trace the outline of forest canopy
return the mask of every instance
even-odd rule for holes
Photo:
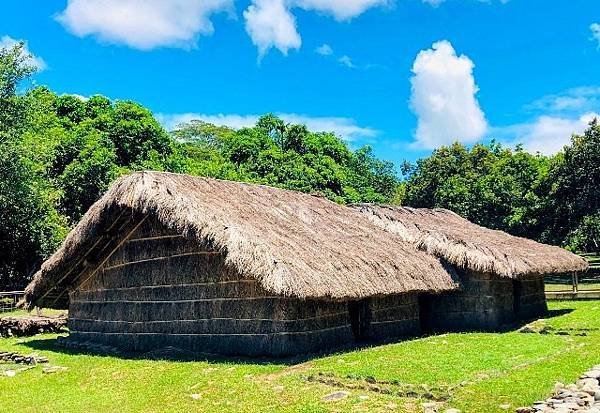
[[[254,126],[237,130],[200,121],[179,125],[172,131],[166,131],[147,108],[133,101],[114,101],[99,95],[86,98],[70,95],[60,95],[43,86],[27,87],[27,82],[34,71],[21,43],[0,51],[0,215],[5,220],[0,228],[0,289],[22,288],[42,262],[56,249],[71,228],[117,177],[135,170],[157,170],[264,184],[321,195],[339,203],[367,202],[401,204],[418,207],[444,207],[485,226],[581,251],[598,251],[600,240],[600,126],[594,121],[582,136],[573,136],[572,144],[554,157],[529,154],[519,147],[512,149],[494,142],[467,147],[459,143],[435,150],[430,156],[412,164],[404,164],[399,172],[392,163],[378,159],[369,146],[353,149],[335,133],[311,131],[304,125],[287,123],[271,113],[261,117]]]

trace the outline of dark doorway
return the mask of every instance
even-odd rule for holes
[[[523,290],[523,286],[521,282],[517,280],[513,280],[513,311],[516,318],[519,318],[521,313],[521,306]]]
[[[422,334],[427,334],[432,332],[433,330],[432,307],[434,298],[428,294],[419,294],[418,299],[419,309],[419,313],[420,329]]]
[[[352,331],[356,342],[363,342],[368,340],[371,318],[371,311],[368,298],[363,300],[349,302],[348,307]]]

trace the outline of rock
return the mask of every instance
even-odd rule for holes
[[[594,387],[598,387],[598,382],[596,379],[592,378],[583,378],[585,379],[581,379],[576,382],[577,386],[582,387],[587,386]]]
[[[534,409],[531,407],[520,407],[516,409],[516,413],[534,413]]]
[[[570,402],[566,402],[568,403],[564,403],[559,407],[562,409],[567,409],[576,410],[580,407],[578,403]]]
[[[510,404],[503,404],[499,405],[499,408],[503,410],[508,410],[512,407],[511,406]]]
[[[194,400],[199,400],[201,399],[201,395],[196,393],[192,394],[189,396]]]
[[[454,408],[449,408],[451,409],[447,409],[443,412],[448,413],[460,413],[462,412],[458,409]]]
[[[66,371],[67,369],[66,367],[58,366],[51,366],[42,369],[42,373],[47,374],[51,374],[59,372]]]
[[[338,392],[334,392],[327,395],[322,398],[323,401],[331,401],[340,400],[348,397],[350,393],[346,391],[336,391]]]
[[[369,398],[369,396],[365,395],[360,395],[358,396],[359,400],[361,400],[362,401],[370,399]]]
[[[594,394],[594,400],[598,402],[600,402],[600,391],[596,391]]]
[[[600,369],[593,369],[589,371],[583,374],[587,377],[589,378],[600,379]]]
[[[438,411],[438,409],[439,403],[433,402],[429,402],[431,403],[423,403],[422,405],[423,409],[423,413],[437,413]]]
[[[13,370],[6,370],[5,372],[4,370],[4,375],[8,377],[14,377],[16,374],[17,373]]]
[[[525,326],[524,326],[517,331],[520,333],[537,333],[537,331],[531,327],[527,325]]]

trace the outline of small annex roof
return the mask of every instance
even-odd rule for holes
[[[505,277],[515,278],[531,275],[586,271],[588,267],[586,260],[562,248],[539,243],[529,239],[513,236],[502,231],[489,229],[473,223],[446,209],[432,209],[366,204],[359,204],[352,207],[361,212],[375,224],[406,242],[410,242],[419,249],[459,267],[482,272],[492,273]]]

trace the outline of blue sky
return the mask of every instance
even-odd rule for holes
[[[133,99],[149,107],[167,126],[195,117],[239,127],[252,122],[257,115],[269,112],[280,113],[286,120],[304,122],[314,129],[330,129],[345,137],[354,148],[369,143],[380,157],[397,162],[425,157],[435,147],[458,139],[468,144],[496,138],[508,144],[523,143],[528,150],[554,153],[569,141],[571,132],[580,132],[600,108],[600,13],[595,0],[245,0],[62,0],[4,0],[0,31],[0,45],[23,39],[42,70],[34,79],[56,91],[87,96],[99,93],[115,99]]]

